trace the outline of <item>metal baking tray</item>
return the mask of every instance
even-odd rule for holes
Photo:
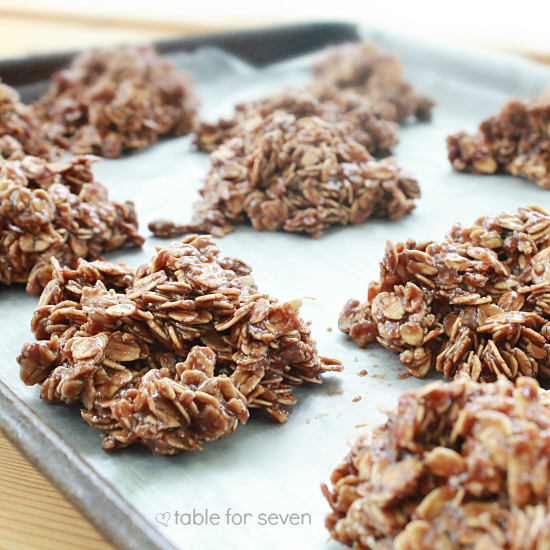
[[[408,77],[419,91],[436,99],[433,122],[404,125],[395,154],[401,166],[417,176],[423,193],[415,211],[398,222],[371,219],[359,226],[330,229],[320,240],[284,233],[259,233],[246,226],[217,241],[223,255],[240,257],[252,265],[259,289],[283,300],[306,295],[316,298],[303,304],[302,317],[312,320],[312,330],[321,354],[343,360],[345,372],[326,376],[322,386],[296,388],[297,402],[286,425],[280,425],[261,413],[220,441],[205,445],[205,450],[171,457],[152,456],[148,450],[135,446],[110,455],[100,449],[100,432],[84,424],[78,406],[46,405],[38,398],[38,387],[25,387],[19,380],[16,358],[24,342],[33,340],[28,325],[38,298],[26,294],[22,285],[0,286],[0,348],[5,360],[0,376],[0,426],[10,440],[119,548],[156,550],[223,547],[229,550],[255,545],[267,550],[283,548],[336,549],[341,545],[327,539],[323,516],[330,510],[318,488],[347,451],[347,439],[384,420],[376,405],[393,406],[402,390],[420,386],[424,381],[398,378],[403,372],[397,356],[378,346],[363,352],[337,330],[337,315],[348,297],[366,298],[367,282],[376,277],[386,240],[441,238],[454,222],[471,223],[479,216],[528,204],[550,207],[550,194],[532,183],[509,176],[478,176],[454,173],[446,158],[445,136],[461,129],[473,132],[480,120],[496,112],[511,95],[526,97],[539,93],[550,81],[550,69],[516,57],[422,42],[349,24],[325,23],[196,37],[157,44],[180,67],[194,71],[202,102],[202,117],[211,120],[230,114],[235,103],[306,83],[311,79],[310,64],[326,44],[372,38],[402,56]],[[162,140],[142,153],[96,164],[94,172],[115,200],[134,199],[144,235],[149,221],[159,217],[188,220],[208,163],[207,155],[191,148],[192,136]],[[71,55],[57,55],[0,62],[0,75],[6,83],[16,85],[28,101],[39,92],[49,74],[67,63]],[[148,238],[143,249],[112,252],[108,259],[139,265],[153,256],[155,246],[168,244],[167,240]],[[175,514],[194,513],[204,517],[200,525],[175,524]],[[218,525],[204,524],[205,510],[220,517]],[[277,516],[277,524],[263,523],[260,514]],[[300,524],[291,526],[287,518],[294,513],[300,516]],[[366,368],[368,376],[358,376]]]

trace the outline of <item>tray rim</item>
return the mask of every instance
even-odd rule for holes
[[[261,67],[314,51],[326,45],[359,40],[358,28],[359,24],[348,22],[310,22],[235,31],[192,35],[179,38],[165,39],[157,41],[145,41],[140,44],[152,44],[160,54],[184,52],[193,52],[202,47],[218,47],[256,67]],[[0,74],[4,83],[14,87],[35,83],[50,78],[53,73],[66,67],[73,58],[80,53],[104,48],[84,48],[78,50],[0,59]],[[119,48],[128,44],[120,43]]]

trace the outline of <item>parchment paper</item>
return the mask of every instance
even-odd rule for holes
[[[345,301],[353,296],[365,300],[368,282],[376,276],[386,240],[441,238],[454,222],[470,224],[479,216],[530,204],[550,207],[550,193],[514,176],[477,176],[453,172],[446,158],[445,136],[460,130],[474,131],[481,119],[496,113],[511,95],[526,97],[540,92],[550,80],[550,70],[510,56],[446,48],[365,30],[365,37],[373,37],[401,54],[415,88],[437,100],[432,123],[413,123],[402,128],[395,154],[401,166],[417,176],[423,191],[415,212],[399,221],[369,220],[360,226],[331,229],[320,240],[284,233],[259,233],[246,226],[217,241],[223,255],[240,257],[253,266],[253,274],[260,290],[283,300],[304,296],[316,298],[304,301],[302,316],[309,320],[321,354],[341,359],[345,367],[344,373],[325,376],[323,385],[295,389],[299,404],[291,408],[290,422],[281,426],[265,415],[252,413],[250,422],[222,440],[205,445],[205,450],[172,457],[153,457],[148,450],[136,446],[110,455],[100,450],[100,432],[84,424],[77,406],[45,405],[38,397],[38,387],[27,388],[20,382],[15,358],[23,343],[32,339],[28,325],[38,298],[25,294],[23,286],[0,286],[0,346],[4,359],[0,378],[91,466],[165,536],[181,549],[337,549],[341,545],[328,541],[323,517],[330,510],[320,491],[320,481],[328,481],[330,473],[347,452],[347,440],[385,419],[376,406],[393,407],[402,391],[426,383],[413,378],[398,380],[403,371],[396,355],[376,345],[364,352],[337,330],[337,317]],[[161,141],[143,153],[116,160],[105,160],[94,167],[98,180],[107,185],[113,200],[134,199],[144,235],[151,220],[162,217],[188,221],[208,164],[207,155],[191,148],[192,136]],[[258,71],[218,51],[209,50],[173,57],[179,66],[196,72],[197,90],[203,101],[201,116],[212,121],[222,114],[230,117],[234,103],[307,83],[312,56]],[[143,250],[111,253],[110,259],[137,265],[150,259],[156,246],[170,241],[148,238]],[[219,525],[181,525],[174,514],[206,513],[219,515]],[[260,514],[280,514],[279,523],[287,516],[286,525],[260,525]],[[290,525],[289,513],[299,514],[299,525]],[[368,376],[357,376],[365,368]]]

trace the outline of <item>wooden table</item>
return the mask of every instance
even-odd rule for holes
[[[21,455],[0,433],[0,550],[114,550],[113,546],[33,467]],[[111,21],[95,18],[64,17],[45,14],[39,16],[28,11],[2,8],[5,2],[0,2],[0,58],[52,51],[62,51],[101,45],[148,41],[188,33],[198,33],[237,27],[265,25],[267,20],[257,19],[230,25],[190,25],[184,23],[134,22],[131,26],[119,20]],[[547,52],[536,53],[529,52],[531,57],[550,62]]]
[[[106,542],[102,536],[33,466],[0,434],[0,550],[114,550],[113,546]]]

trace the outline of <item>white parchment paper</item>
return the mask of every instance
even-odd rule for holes
[[[46,405],[38,398],[38,387],[27,388],[20,382],[15,358],[24,342],[32,339],[28,325],[38,298],[26,294],[22,286],[0,286],[0,348],[4,353],[0,378],[110,484],[117,488],[161,534],[183,549],[337,549],[341,545],[328,541],[323,518],[329,510],[319,488],[346,453],[348,439],[385,419],[376,406],[393,407],[402,391],[425,383],[413,378],[399,380],[403,370],[396,355],[378,346],[364,352],[337,330],[337,317],[345,301],[353,296],[365,300],[368,282],[376,276],[386,240],[441,238],[455,221],[470,225],[478,216],[529,204],[550,208],[550,193],[514,176],[477,176],[453,172],[446,156],[445,136],[463,129],[472,132],[483,118],[496,113],[511,95],[530,96],[550,83],[550,70],[510,56],[452,49],[439,45],[413,43],[395,36],[365,30],[365,37],[376,38],[402,55],[408,75],[418,90],[438,100],[431,123],[409,124],[400,130],[401,143],[394,150],[400,165],[418,177],[423,193],[413,214],[399,221],[369,220],[360,226],[331,229],[320,240],[284,233],[259,233],[246,226],[217,241],[223,255],[240,257],[253,266],[253,274],[260,289],[282,300],[303,296],[316,298],[304,302],[302,316],[309,320],[321,354],[341,359],[346,371],[325,377],[324,385],[295,389],[298,399],[287,424],[281,426],[265,415],[253,413],[251,420],[232,435],[205,446],[205,451],[160,458],[137,446],[110,455],[101,450],[99,432],[83,423],[77,406]],[[192,150],[189,136],[160,142],[143,153],[116,160],[106,160],[95,166],[95,172],[114,200],[134,199],[144,235],[151,220],[161,217],[187,221],[209,163],[206,154]],[[212,121],[221,115],[231,116],[233,104],[309,82],[310,57],[258,71],[218,51],[204,50],[192,55],[178,55],[174,61],[196,73],[197,90],[203,101],[201,117]],[[139,265],[152,257],[155,246],[170,242],[149,237],[142,249],[112,253],[109,259]],[[218,525],[189,525],[175,524],[177,514],[206,513],[219,515]],[[261,514],[278,514],[277,525],[263,524]],[[299,525],[291,525],[289,515],[299,514]],[[365,368],[368,376],[357,376]]]

